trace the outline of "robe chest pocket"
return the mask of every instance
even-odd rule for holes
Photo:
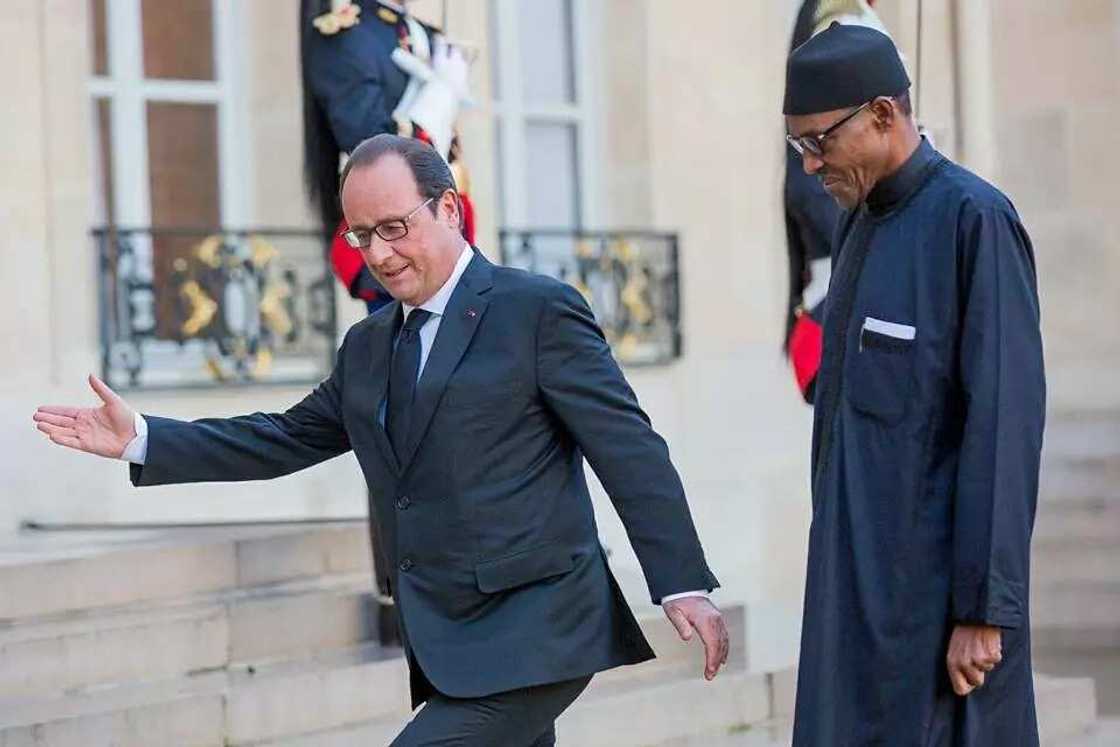
[[[897,424],[905,415],[911,392],[913,375],[913,351],[917,330],[912,326],[883,321],[867,316],[860,331],[858,349],[849,354],[845,376],[847,395],[850,403],[856,410],[875,417],[889,425]]]

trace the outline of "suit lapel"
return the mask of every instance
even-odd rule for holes
[[[417,387],[411,426],[405,450],[401,456],[401,471],[407,470],[424,436],[450,378],[470,344],[489,303],[483,295],[491,288],[492,267],[486,259],[476,253],[461,278],[442,316],[437,334]]]
[[[386,431],[380,420],[381,407],[386,395],[393,351],[394,332],[399,325],[402,309],[399,302],[393,302],[394,307],[392,311],[381,316],[373,327],[371,346],[371,376],[374,407],[374,421],[373,426],[374,438],[384,458],[394,472],[400,472],[400,465],[393,450]]]

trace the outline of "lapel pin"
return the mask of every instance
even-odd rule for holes
[[[468,308],[465,313],[467,317],[472,318],[476,317],[477,315],[477,311],[473,308]]]

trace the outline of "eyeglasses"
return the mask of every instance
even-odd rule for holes
[[[786,135],[786,139],[789,144],[802,158],[806,152],[818,157],[824,156],[825,141],[837,130],[874,102],[868,101],[848,114],[819,134],[798,136]]]
[[[351,229],[343,232],[342,236],[348,245],[356,249],[369,248],[374,233],[384,241],[393,241],[401,239],[407,235],[409,222],[418,212],[430,204],[437,197],[430,197],[403,218],[388,220],[378,224],[371,229]]]

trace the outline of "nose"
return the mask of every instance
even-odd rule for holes
[[[807,150],[802,154],[802,162],[804,171],[808,175],[814,175],[823,167],[824,163],[820,157]]]
[[[366,263],[371,266],[376,267],[383,264],[393,256],[394,251],[390,243],[385,241],[375,234],[371,238],[370,246],[362,250]]]

